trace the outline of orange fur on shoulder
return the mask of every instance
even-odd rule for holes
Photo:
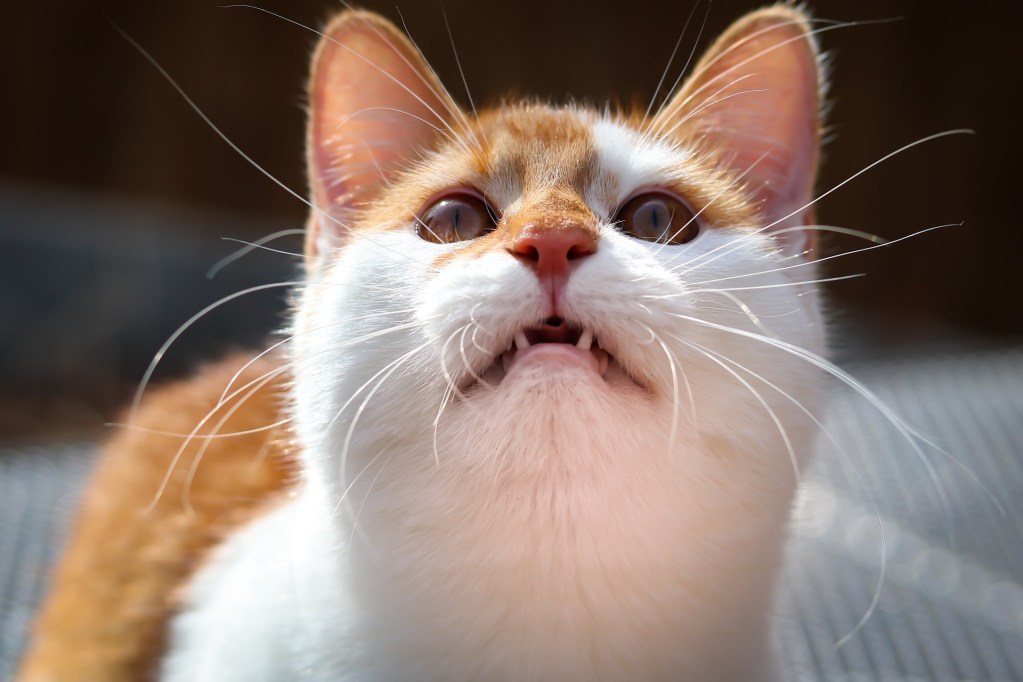
[[[132,426],[123,430],[108,443],[83,499],[77,525],[53,578],[51,592],[35,624],[32,645],[22,662],[19,682],[134,682],[151,679],[165,644],[165,630],[182,588],[209,551],[232,529],[263,511],[288,488],[297,470],[286,443],[289,431],[285,428],[262,429],[281,420],[283,390],[287,379],[279,359],[260,359],[245,367],[253,356],[238,354],[205,369],[194,378],[162,387],[146,398]],[[244,389],[217,409],[174,462],[185,437],[156,434],[151,430],[188,434],[215,408],[226,386],[240,370],[231,390]],[[253,433],[210,439],[200,437],[218,431],[223,435],[258,429]],[[219,423],[252,389],[257,389],[232,416]],[[266,374],[275,372],[264,385],[258,384]],[[166,487],[153,504],[169,471]]]

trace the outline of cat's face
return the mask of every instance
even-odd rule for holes
[[[800,406],[816,398],[817,377],[805,361],[748,335],[764,336],[820,353],[823,335],[806,230],[794,229],[808,219],[817,141],[817,73],[814,51],[797,14],[779,11],[737,27],[697,66],[697,75],[660,113],[646,119],[534,104],[507,106],[472,118],[458,111],[400,35],[370,15],[348,15],[321,49],[313,85],[312,160],[315,196],[322,211],[311,219],[309,284],[302,297],[295,347],[298,424],[316,475],[337,500],[354,484],[359,508],[375,485],[377,499],[422,489],[424,479],[528,480],[533,474],[587,477],[602,467],[644,469],[681,495],[697,479],[734,489],[754,506],[767,500],[780,509],[788,504],[796,461],[803,458],[810,429]],[[362,80],[334,81],[362,63]],[[745,98],[749,106],[721,109],[726,100]]]
[[[300,301],[292,350],[295,367],[294,412],[310,490],[337,515],[354,576],[387,677],[404,678],[453,656],[480,678],[501,677],[477,672],[508,658],[502,643],[525,641],[548,679],[578,678],[589,664],[619,680],[644,669],[649,679],[725,679],[748,664],[719,650],[725,639],[747,652],[759,650],[761,626],[797,477],[813,436],[820,377],[796,347],[819,353],[824,344],[811,258],[812,187],[817,155],[819,71],[805,20],[791,9],[776,8],[751,15],[723,36],[667,105],[650,117],[606,114],[583,108],[521,104],[470,116],[456,107],[405,37],[373,14],[347,13],[331,25],[315,59],[311,93],[310,158],[314,204],[307,243],[309,276]],[[598,656],[572,657],[600,641]],[[445,638],[445,622],[460,634]]]

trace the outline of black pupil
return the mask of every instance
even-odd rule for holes
[[[420,236],[428,241],[439,243],[449,243],[474,239],[484,234],[494,226],[494,220],[485,203],[476,197],[468,196],[443,199],[432,206],[424,215],[417,230]]]
[[[661,226],[662,218],[661,214],[663,209],[666,208],[662,202],[658,201],[650,201],[644,208],[649,215],[649,219],[653,228],[656,233],[660,232],[662,228]]]
[[[681,200],[668,196],[661,196],[657,192],[638,196],[631,200],[620,210],[617,221],[618,227],[622,232],[642,240],[677,245],[690,241],[698,234],[698,226],[694,223],[695,217]]]

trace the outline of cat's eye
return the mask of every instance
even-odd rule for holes
[[[424,240],[436,243],[449,243],[474,239],[484,235],[495,228],[497,220],[493,211],[483,199],[475,195],[467,193],[446,196],[429,206],[418,219],[416,225],[417,234]]]
[[[628,235],[647,241],[676,245],[687,243],[697,236],[700,228],[692,210],[680,199],[665,192],[648,192],[629,199],[620,209],[614,219],[617,228]]]

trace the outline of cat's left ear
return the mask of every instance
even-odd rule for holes
[[[348,237],[348,224],[359,209],[372,201],[393,177],[426,150],[433,148],[460,112],[419,51],[393,24],[376,14],[361,10],[344,11],[326,26],[313,58],[309,92],[308,162],[312,200],[315,208],[307,224],[306,248],[307,262],[312,264]]]
[[[701,145],[739,176],[753,195],[784,253],[811,255],[816,247],[816,230],[801,230],[797,228],[815,223],[812,200],[819,155],[822,87],[820,56],[806,16],[792,6],[778,5],[750,13],[731,26],[704,55],[683,87],[651,122],[651,130],[667,131],[685,143]]]

